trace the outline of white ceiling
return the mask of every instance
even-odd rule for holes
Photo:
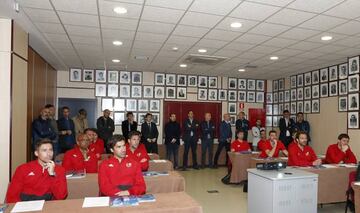
[[[17,0],[21,7],[21,12],[27,16],[41,33],[52,50],[57,56],[53,65],[58,69],[66,69],[71,67],[121,69],[177,73],[216,75],[254,78],[273,79],[344,62],[350,56],[360,54],[360,0],[169,0]],[[190,65],[186,68],[180,68],[179,65],[187,55],[196,53],[200,47],[208,50],[207,54],[228,57],[226,61],[215,66]],[[115,14],[112,9],[117,6],[126,7],[129,13],[122,15]],[[258,67],[239,74],[237,70],[248,64]],[[230,23],[234,21],[241,22],[243,26],[237,30],[231,29]],[[325,42],[319,38],[324,35],[333,35],[333,40]],[[149,56],[149,61],[135,60],[133,56]],[[121,40],[124,44],[118,47],[112,45],[112,40]],[[268,60],[271,55],[280,56],[278,61]],[[115,65],[111,60],[116,58],[122,61]],[[180,49],[175,52],[171,50],[175,45]]]

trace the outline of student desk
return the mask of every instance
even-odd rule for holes
[[[45,202],[42,212],[49,213],[53,213],[74,212],[95,213],[101,212],[110,213],[114,212],[121,213],[127,212],[134,213],[202,213],[202,207],[194,200],[188,195],[184,192],[172,192],[174,193],[158,194],[154,194],[156,200],[155,202],[141,203],[137,206],[127,207],[102,207],[86,208],[82,208],[83,199],[60,200],[56,201],[49,201]],[[10,212],[14,205],[15,204],[10,204],[5,212],[8,213]]]
[[[169,175],[152,177],[144,177],[146,185],[146,194],[164,193],[177,192],[181,192],[185,190],[185,180],[178,172],[170,171]],[[86,174],[86,178],[74,179],[68,179],[67,181],[68,195],[67,199],[81,199],[85,197],[95,197],[99,195],[98,174]]]
[[[277,158],[251,158],[250,163],[250,168],[256,168],[256,164],[261,163],[265,163],[282,162],[286,162],[287,164],[287,157],[281,157]]]
[[[173,171],[173,165],[171,161],[167,160],[160,160],[162,162],[158,162],[159,160],[150,160],[149,163],[149,167],[148,171],[155,171],[160,172],[167,171],[165,172],[172,171]]]
[[[246,180],[248,176],[247,171],[248,168],[252,168],[250,166],[251,159],[258,156],[259,154],[260,153],[254,153],[256,152],[245,154],[242,153],[228,152],[229,160],[231,161],[232,165],[231,175],[230,179],[230,183],[239,183]]]

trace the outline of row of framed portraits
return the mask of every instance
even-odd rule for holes
[[[101,106],[102,110],[108,109],[112,111],[117,111],[136,112],[160,112],[160,100],[153,99],[149,100],[145,99],[118,99],[106,98],[102,98],[101,102]]]
[[[282,116],[266,116],[266,120],[265,125],[267,127],[278,127],[279,125],[279,120],[284,116],[280,115]],[[292,118],[295,122],[296,120],[296,115],[293,115],[289,117]]]
[[[78,68],[71,68],[69,74],[69,80],[72,82],[87,82],[92,83],[90,82],[103,83],[111,83],[118,84],[116,83],[125,84],[142,84],[142,72],[135,71],[137,72],[122,71],[110,70],[111,71],[103,70],[79,69],[80,68]]]
[[[339,96],[338,99],[338,111],[341,112],[354,111],[358,111],[360,110],[359,103],[359,93],[352,93],[345,96]]]
[[[198,100],[222,101],[237,101],[241,102],[258,103],[263,103],[264,101],[264,92],[246,91],[229,90],[223,89],[206,89],[198,88]]]
[[[120,126],[122,123],[122,121],[126,120],[126,113],[128,112],[114,112],[113,115],[114,124],[117,126]],[[135,119],[137,121],[139,126],[143,123],[144,123],[146,112],[135,112],[134,114],[133,112],[134,117],[134,121]],[[160,124],[160,113],[152,113],[153,122],[157,125],[159,126]]]
[[[320,113],[320,103],[319,99],[312,99],[314,100],[301,101],[282,103],[284,104],[267,104],[266,107],[266,115],[282,115],[284,110],[289,110],[291,114],[295,114],[299,112],[302,112],[308,114],[315,114]]]

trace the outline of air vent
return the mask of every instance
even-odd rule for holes
[[[184,63],[192,64],[203,65],[215,65],[227,59],[226,57],[210,56],[206,55],[190,54],[184,61]]]

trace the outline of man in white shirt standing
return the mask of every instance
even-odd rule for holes
[[[265,130],[265,128],[261,126],[261,121],[262,120],[258,119],[256,121],[256,126],[254,126],[252,127],[253,143],[252,141],[253,150],[256,150],[257,149],[257,145],[261,138],[260,133],[263,130]]]

